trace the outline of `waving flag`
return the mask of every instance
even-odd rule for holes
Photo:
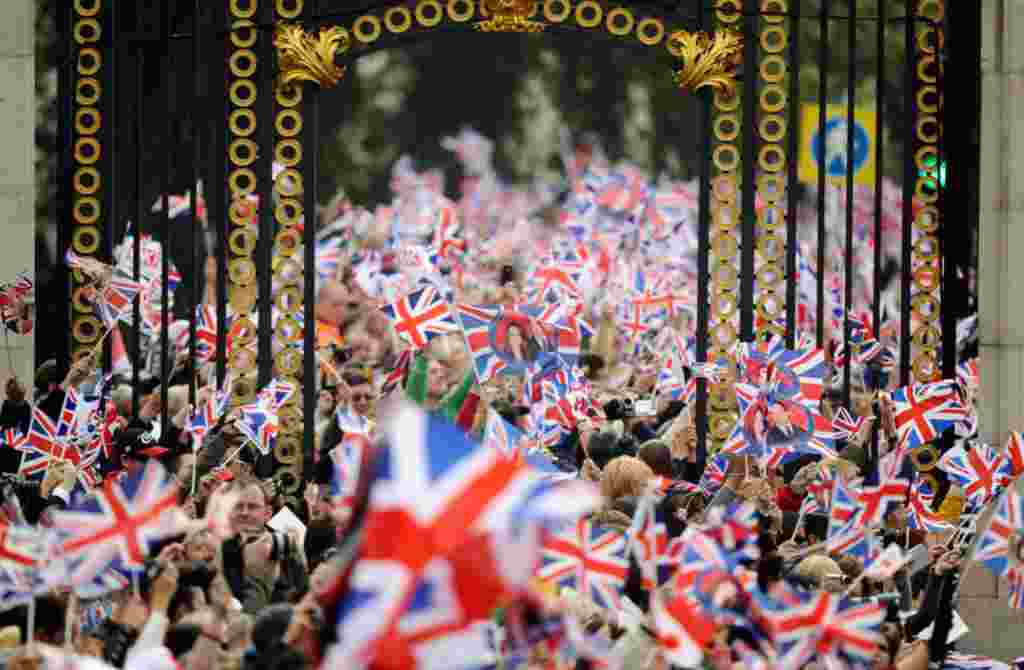
[[[999,482],[998,472],[1002,459],[1002,454],[997,453],[991,446],[981,443],[974,443],[969,450],[961,445],[947,451],[939,460],[938,467],[949,475],[964,492],[965,499],[974,507],[984,505],[996,495]]]
[[[21,525],[9,524],[0,522],[0,564],[8,564],[16,567],[27,568],[40,564],[46,560],[51,539],[51,535],[46,529],[27,525]]]
[[[285,380],[279,379],[275,379],[270,382],[258,394],[258,400],[274,411],[280,410],[292,396],[296,390],[296,385]]]
[[[193,444],[193,450],[198,450],[209,431],[213,429],[227,410],[231,395],[225,390],[217,390],[209,395],[207,399],[195,410],[189,419],[184,431],[192,436]]]
[[[558,531],[548,534],[543,541],[542,561],[537,571],[537,578],[543,583],[553,583],[561,588],[570,587],[604,608],[618,609],[629,568],[626,534],[617,529],[596,524],[591,519],[582,519],[577,522]]]
[[[643,497],[637,507],[632,524],[628,532],[628,546],[630,554],[635,557],[641,569],[644,581],[644,588],[651,590],[663,584],[668,580],[678,564],[683,545],[679,543],[670,543],[667,526],[661,514],[660,506],[655,495],[650,494]]]
[[[359,486],[360,478],[369,455],[369,442],[365,439],[354,439],[350,437],[345,437],[340,444],[330,452],[333,469],[333,474],[331,482],[331,492],[334,503],[334,512],[340,521],[347,522],[354,509]]]
[[[1010,585],[1010,603],[1012,607],[1021,608],[1024,595],[1024,566],[1020,559],[1021,546],[1024,533],[1024,499],[1014,486],[1005,492],[1000,499],[986,529],[981,534],[979,542],[973,558],[982,563],[995,575],[1005,577]]]
[[[127,319],[130,323],[131,308],[137,296],[143,288],[143,284],[116,270],[107,284],[100,293],[95,302],[95,308],[100,318],[108,328],[113,328],[118,321]]]
[[[79,404],[78,395],[74,389],[70,388],[65,391],[62,408],[56,429],[56,439],[63,441],[69,439],[76,430]]]
[[[144,469],[126,478],[122,486],[110,478],[78,507],[53,513],[53,523],[61,538],[56,550],[58,556],[69,561],[73,584],[91,580],[113,565],[132,570],[143,568],[152,543],[180,532],[181,514],[177,507],[177,484],[157,461],[151,459]]]
[[[75,446],[61,442],[57,436],[57,429],[47,415],[37,408],[33,407],[29,433],[22,444],[27,454],[20,467],[19,474],[28,477],[42,475],[52,462],[68,461],[77,467],[80,463],[81,455]]]
[[[936,513],[932,509],[935,492],[931,491],[921,480],[916,480],[911,488],[908,503],[908,527],[917,530],[922,530],[928,533],[941,533],[952,529],[952,526]]]
[[[1011,431],[1004,449],[997,469],[998,473],[998,485],[1005,487],[1024,472],[1024,437],[1021,432]]]
[[[704,649],[708,647],[716,631],[716,627],[692,602],[687,596],[679,593],[668,596],[659,591],[655,593],[652,599],[651,608],[658,646],[668,661],[682,667],[699,667],[703,659]]]
[[[458,331],[458,327],[452,316],[449,305],[434,287],[427,286],[405,296],[394,303],[381,308],[392,322],[396,333],[401,339],[417,349],[422,349],[432,338]]]
[[[943,380],[938,382],[912,385],[891,392],[892,410],[898,442],[905,448],[912,449],[932,441],[956,423],[967,418],[967,411],[960,401],[954,380]]]
[[[909,481],[882,473],[879,483],[869,485],[865,483],[855,495],[860,505],[860,513],[857,524],[863,526],[870,527],[882,524],[885,514],[890,504],[899,505],[904,503],[909,493]]]
[[[832,424],[832,428],[837,434],[838,439],[850,440],[855,436],[859,434],[865,423],[874,418],[862,417],[855,417],[844,407],[839,407],[834,414]]]
[[[358,667],[378,659],[407,659],[406,667],[424,667],[416,660],[439,649],[450,650],[475,622],[489,617],[510,593],[527,587],[539,554],[534,523],[575,520],[598,504],[598,497],[572,485],[542,481],[524,461],[504,458],[498,451],[473,444],[460,429],[415,407],[401,406],[386,423],[387,446],[377,454],[360,550],[338,609],[338,643],[329,650],[325,663],[332,667]]]
[[[0,432],[0,440],[2,440],[2,444],[17,451],[23,451],[23,444],[26,437],[14,428],[8,428]]]
[[[279,418],[276,410],[260,401],[238,407],[240,420],[235,424],[240,432],[264,455],[269,454],[274,447],[279,430]]]
[[[490,407],[483,437],[483,444],[496,449],[506,456],[511,458],[519,451],[521,443],[526,437],[524,433],[512,424],[507,421],[494,409]]]
[[[829,515],[829,521],[827,533],[828,546],[829,552],[840,552],[851,547],[862,540],[864,533],[864,524],[859,522],[859,504],[856,494],[850,490],[846,481],[841,475],[834,480]]]
[[[842,595],[821,591],[817,591],[797,606],[790,606],[770,613],[770,627],[777,645],[781,650],[777,666],[784,670],[795,670],[803,667],[817,655],[823,659],[848,659],[863,667],[870,664],[882,639],[879,631],[887,610],[884,605],[877,603],[856,604]]]

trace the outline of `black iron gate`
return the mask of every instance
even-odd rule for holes
[[[694,140],[701,145],[696,326],[698,361],[729,354],[736,342],[774,331],[795,345],[802,327],[824,348],[833,337],[850,349],[849,315],[864,312],[876,326],[892,326],[901,384],[951,374],[957,363],[956,319],[965,315],[974,226],[960,218],[953,227],[944,214],[955,199],[960,215],[971,212],[972,141],[944,136],[950,25],[945,0],[723,0],[698,2],[609,4],[592,0],[546,0],[522,3],[458,0],[350,4],[321,0],[224,0],[217,2],[116,3],[112,0],[75,0],[58,18],[65,57],[59,73],[61,143],[59,249],[110,262],[131,221],[134,237],[128,253],[137,279],[148,235],[164,242],[159,283],[145,310],[137,301],[132,326],[123,328],[133,366],[136,411],[147,340],[159,353],[150,368],[162,386],[164,424],[176,345],[193,360],[202,347],[216,347],[215,380],[233,375],[233,401],[244,402],[275,375],[303,386],[282,414],[283,430],[275,455],[285,494],[296,495],[312,440],[316,385],[313,328],[315,294],[312,220],[317,208],[320,91],[345,76],[345,69],[369,52],[459,29],[601,38],[652,50],[681,85],[679,105],[698,105],[702,121]],[[72,271],[60,278],[70,300],[65,322],[52,325],[59,336],[58,360],[73,360],[102,344],[109,369],[111,344],[82,291],[84,277]],[[701,443],[722,441],[732,427],[734,402],[726,384],[709,395],[702,381],[697,398]],[[978,115],[970,68],[958,67],[954,122],[976,128]],[[197,324],[197,306],[206,303],[217,325],[212,342]],[[174,309],[168,304],[172,257],[182,276]],[[967,63],[976,58],[977,36],[958,34]],[[852,366],[840,370],[843,401],[850,403]],[[176,315],[188,322],[185,332],[171,332]],[[174,222],[179,211],[190,213],[187,227]]]

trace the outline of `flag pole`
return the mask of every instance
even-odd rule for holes
[[[35,620],[36,614],[36,606],[35,595],[33,594],[28,603],[27,621],[26,630],[27,645],[30,649],[34,647]]]
[[[77,597],[73,590],[68,597],[68,601],[66,609],[65,626],[64,638],[65,644],[65,649],[73,649],[74,620],[77,615]]]

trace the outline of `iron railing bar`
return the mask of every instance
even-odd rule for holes
[[[754,74],[758,69],[757,60],[759,44],[757,37],[757,18],[753,15],[744,17],[744,72],[748,74],[743,81],[743,118],[742,145],[741,228],[742,234],[740,268],[740,339],[751,342],[754,338],[754,258],[756,210],[755,166],[757,142],[757,89],[758,77]],[[756,4],[756,0],[747,0],[747,7]]]
[[[257,385],[261,388],[270,382],[272,370],[272,346],[271,337],[273,322],[272,304],[273,217],[273,196],[272,163],[274,135],[274,127],[270,120],[274,118],[274,72],[276,65],[273,59],[273,45],[269,35],[261,35],[258,50],[259,103],[258,118],[267,120],[258,126],[257,146],[258,160],[255,166],[257,174],[257,190],[259,194],[257,253],[259,266],[265,270],[258,274],[258,322],[262,326],[258,329],[257,348]],[[273,16],[275,9],[269,2],[262,9],[264,16]]]
[[[112,3],[103,9],[106,24],[103,84],[105,91],[102,128],[104,152],[103,173],[108,176],[103,183],[104,214],[103,219],[103,249],[105,260],[115,265],[113,257],[113,241],[119,208],[117,200],[117,157],[118,153],[116,123],[119,108],[120,90],[117,67],[118,60],[116,52],[112,47],[117,41],[117,11]],[[113,331],[103,342],[103,352],[102,369],[104,375],[108,374],[112,367],[112,345],[115,335]],[[118,321],[111,325],[112,330],[121,328]],[[139,301],[142,296],[137,296],[135,302]]]
[[[72,227],[71,222],[72,184],[71,179],[72,169],[71,150],[73,135],[71,120],[73,116],[72,95],[74,77],[72,67],[75,60],[72,56],[71,17],[71,7],[61,3],[55,3],[57,34],[58,40],[62,45],[62,57],[58,67],[58,109],[57,132],[59,152],[59,166],[53,219],[57,224],[57,255],[55,262],[56,283],[69,299],[57,308],[58,344],[55,354],[59,373],[66,374],[71,358],[72,321],[71,317],[72,275],[65,260],[66,253],[71,247],[70,232]],[[37,349],[42,337],[36,337],[36,362],[42,362]],[[30,399],[34,400],[31,389],[26,386]],[[37,318],[41,319],[41,314],[37,309]]]
[[[169,42],[165,41],[165,46],[161,54],[162,89],[165,114],[163,126],[161,130],[161,174],[160,181],[162,209],[160,214],[162,247],[161,262],[161,323],[160,346],[160,398],[161,402],[160,417],[161,435],[168,434],[168,390],[172,369],[168,356],[170,348],[169,335],[169,265],[171,245],[170,236],[169,202],[170,176],[170,138],[172,131],[170,113],[172,98],[170,77],[172,73]],[[170,10],[168,0],[161,0],[161,34],[166,35],[170,29]]]
[[[199,166],[201,161],[200,150],[198,115],[199,102],[201,98],[200,83],[200,40],[194,39],[192,43],[191,55],[192,75],[192,99],[188,116],[192,138],[192,166],[189,174],[190,182],[189,190],[191,215],[190,240],[192,274],[189,284],[190,305],[188,345],[189,377],[189,405],[196,407],[197,382],[196,343],[196,320],[198,312],[198,279],[201,273],[205,273],[205,264],[200,265],[196,231],[199,230],[205,244],[205,234],[200,227],[199,214]],[[194,0],[192,29],[194,35],[198,35],[201,12],[200,0]]]
[[[213,108],[215,112],[213,126],[214,134],[213,151],[215,155],[212,184],[209,190],[212,205],[209,226],[215,230],[217,262],[216,284],[217,341],[216,346],[216,376],[218,389],[223,388],[227,372],[227,248],[225,236],[228,210],[226,181],[227,169],[227,119],[229,107],[228,88],[228,69],[223,67],[226,57],[222,36],[218,34],[213,41],[217,51],[214,58],[209,59],[213,64],[211,81],[216,81],[220,90],[215,89],[210,97],[214,101]],[[226,3],[217,3],[215,11],[214,25],[225,25],[228,19]]]
[[[143,166],[143,136],[144,99],[143,92],[144,82],[145,50],[139,48],[136,59],[135,78],[135,110],[133,127],[136,153],[136,160],[134,180],[135,204],[135,225],[132,254],[133,280],[139,281],[141,274],[141,247],[144,211],[144,196],[142,180]],[[137,299],[133,306],[133,355],[132,378],[132,417],[138,417],[139,411],[140,363],[142,359],[142,350],[141,301]]]
[[[882,342],[881,299],[882,257],[883,240],[882,219],[882,201],[884,146],[884,132],[877,132],[875,142],[875,170],[874,215],[874,244],[872,313],[875,336]],[[876,45],[877,68],[876,73],[876,106],[875,111],[877,128],[885,128],[885,85],[885,21],[878,23]],[[886,0],[878,0],[878,11],[884,19]]]
[[[825,152],[821,149],[817,158],[818,179],[817,210],[817,249],[816,280],[817,284],[816,321],[816,340],[819,348],[825,348],[825,293],[824,289],[825,269],[826,231],[825,219],[826,193]],[[828,98],[827,82],[828,78],[828,44],[829,26],[827,16],[831,0],[822,0],[822,11],[819,22],[819,42],[818,133],[819,143],[824,143]]]
[[[847,409],[851,409],[851,375],[854,358],[852,354],[850,338],[851,330],[851,315],[853,308],[853,217],[854,184],[853,151],[855,139],[856,75],[856,23],[852,21],[847,23],[848,53],[848,61],[846,101],[847,118],[846,141],[845,259],[844,276],[845,281],[843,335],[844,349],[846,353],[843,377],[843,404]],[[849,10],[855,15],[857,9],[855,0],[849,0]]]
[[[710,242],[711,127],[712,107],[712,95],[710,91],[704,91],[699,94],[702,112],[701,125],[701,149],[699,165],[698,225],[697,286],[696,356],[698,361],[707,361],[709,310],[709,261],[708,254]],[[702,472],[707,461],[708,407],[707,382],[703,377],[697,377],[696,414],[697,443],[696,448],[696,467]],[[704,25],[704,12],[700,12],[700,26]],[[703,6],[703,0],[698,5]]]
[[[795,348],[797,339],[797,301],[796,256],[798,244],[797,225],[799,145],[798,141],[799,115],[801,110],[799,81],[800,77],[799,32],[794,20],[790,27],[790,92],[787,149],[789,160],[787,182],[786,237],[786,337],[787,347],[791,349]],[[801,4],[799,0],[795,5],[796,15],[800,14]]]
[[[913,211],[913,197],[915,185],[914,152],[914,137],[908,133],[903,147],[904,173],[900,280],[901,290],[900,313],[901,317],[900,336],[900,386],[906,386],[910,383],[911,329],[911,288],[910,284],[911,266],[911,251]],[[906,128],[914,128],[917,115],[915,96],[916,75],[914,23],[909,21],[905,25],[905,47],[906,51],[904,92],[905,96],[905,117],[908,122]],[[906,12],[915,12],[915,0],[906,0]]]
[[[305,146],[309,146],[308,157],[305,163],[305,194],[304,209],[305,223],[303,231],[304,257],[304,286],[303,371],[303,402],[304,454],[311,458],[314,447],[316,403],[318,393],[317,375],[318,365],[315,348],[316,336],[316,322],[314,309],[316,300],[315,245],[316,234],[319,148],[319,118],[320,90],[311,83],[306,90],[308,116]]]

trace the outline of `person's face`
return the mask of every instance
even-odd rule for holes
[[[176,476],[179,483],[190,486],[191,484],[192,473],[195,462],[195,455],[191,453],[187,453],[180,456],[177,469]]]
[[[317,318],[337,326],[344,325],[349,313],[349,295],[347,290],[343,285],[335,283],[323,289],[316,307]]]
[[[440,397],[447,390],[447,371],[444,365],[433,359],[429,364],[427,371],[427,387],[428,395],[434,397]]]
[[[196,535],[189,539],[185,545],[185,551],[186,559],[190,561],[200,561],[206,563],[212,562],[215,557],[215,550],[212,537],[209,533],[204,532]]]
[[[265,524],[268,519],[266,502],[262,490],[256,485],[246,486],[240,493],[239,497],[230,514],[230,524],[233,532],[245,534],[258,534],[262,532]]]
[[[352,408],[360,415],[365,416],[370,415],[375,397],[373,389],[369,384],[361,384],[351,387],[351,391],[350,400]]]
[[[521,350],[523,342],[523,335],[521,330],[516,326],[511,326],[508,330],[508,340],[510,347],[516,350]]]

